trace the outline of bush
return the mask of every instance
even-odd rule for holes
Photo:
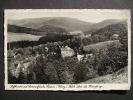
[[[72,76],[74,75],[73,71],[70,70],[70,65],[67,61],[66,63],[66,59],[65,61],[62,59],[58,59],[60,60],[56,60],[53,62],[57,72],[59,78],[59,82],[63,84],[63,83],[68,84],[76,82],[75,81],[74,77]],[[67,60],[68,60],[68,59],[67,58]],[[71,65],[71,67],[72,67],[72,66]]]
[[[108,49],[106,53],[101,50],[97,53],[95,61],[96,63],[95,67],[96,65],[97,67],[98,73],[99,75],[103,75],[107,74],[112,73],[126,66],[127,66],[128,61],[127,60],[127,52],[123,51],[120,51],[120,48],[116,48],[110,45],[109,47],[108,45]]]
[[[44,72],[47,78],[47,83],[54,84],[59,83],[59,78],[57,74],[57,72],[52,62],[47,62],[46,66],[44,68]]]

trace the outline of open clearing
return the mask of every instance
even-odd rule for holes
[[[120,40],[111,40],[109,41],[101,42],[89,45],[85,46],[84,45],[84,50],[87,51],[93,49],[93,50],[96,49],[100,49],[107,48],[109,46],[113,45],[115,47],[119,47],[121,45],[119,41]]]

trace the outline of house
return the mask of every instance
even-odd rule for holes
[[[74,50],[67,46],[63,47],[61,49],[61,54],[62,58],[69,57],[70,57],[74,56],[75,52],[74,54]]]

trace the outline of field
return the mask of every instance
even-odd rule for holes
[[[41,36],[31,35],[32,34],[20,33],[22,34],[16,33],[8,32],[8,35],[7,40],[8,38],[7,42],[23,41],[26,40],[33,41],[38,41]]]
[[[87,51],[91,50],[100,49],[106,48],[111,45],[112,45],[117,48],[120,47],[121,43],[120,44],[119,40],[109,40],[111,41],[106,41],[93,44],[85,46],[84,45],[84,50]]]

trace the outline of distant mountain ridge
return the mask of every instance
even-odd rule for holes
[[[111,19],[100,21],[102,22],[95,23],[91,23],[82,21],[74,18],[60,17],[45,17],[41,18],[34,18],[18,20],[9,20],[9,22],[8,23],[18,27],[25,27],[24,31],[27,27],[29,29],[38,35],[40,35],[40,33],[37,33],[37,31],[39,32],[43,32],[41,33],[42,35],[51,34],[68,34],[74,32],[81,32],[81,33],[86,35],[89,34],[99,33],[100,30],[105,30],[107,31],[108,30],[107,26],[121,23],[123,23],[121,24],[125,23],[127,24],[125,20],[124,21],[122,20]],[[115,26],[114,29],[116,29]],[[100,32],[103,33],[103,32],[104,31]],[[116,27],[118,28],[117,25]],[[105,29],[107,28],[107,29],[107,30]],[[12,30],[11,32],[13,32]]]
[[[15,20],[9,20],[8,23],[14,25],[25,27],[31,28],[34,29],[39,29],[39,28],[44,26],[47,25],[51,25],[53,26],[62,28],[67,30],[68,31],[75,31],[79,30],[84,31],[89,30],[90,26],[95,23],[91,23],[79,20],[74,18],[62,17],[44,17],[42,18],[33,18],[29,19]]]
[[[43,17],[41,18],[32,18],[17,20],[8,20],[8,23],[14,25],[24,27],[35,29],[40,29],[40,28],[45,26],[48,25],[55,27],[63,28],[64,29],[69,32],[76,31],[84,31],[82,32],[90,31],[94,31],[102,28],[108,25],[115,24],[119,22],[121,22],[121,20],[114,19],[110,19],[104,20],[100,22],[96,23],[87,22],[83,21],[80,20],[75,18],[61,17]]]
[[[96,32],[96,31],[105,27],[109,25],[113,25],[114,24],[126,22],[125,20],[121,20],[111,19],[107,19],[109,20],[104,20],[100,22],[93,24],[90,29],[92,30],[84,31],[85,34],[91,33],[89,34]]]

